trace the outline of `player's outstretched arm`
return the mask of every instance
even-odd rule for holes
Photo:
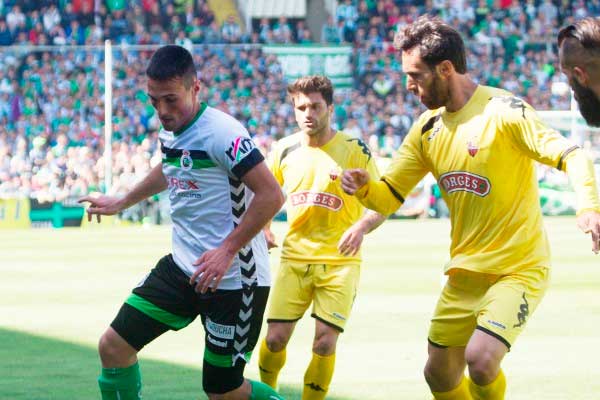
[[[92,216],[96,215],[97,221],[100,222],[100,215],[113,215],[143,200],[148,197],[161,192],[167,188],[167,182],[162,171],[162,165],[160,163],[152,169],[150,173],[129,192],[124,197],[107,196],[103,195],[99,196],[84,196],[77,201],[81,203],[87,202],[91,204],[87,209],[88,221],[92,221]]]
[[[354,256],[359,250],[363,241],[364,235],[372,231],[381,225],[386,220],[386,216],[371,210],[367,210],[362,218],[345,231],[338,243],[338,249],[340,253],[346,256]]]
[[[243,176],[241,180],[255,194],[238,226],[233,230],[219,247],[205,252],[193,265],[198,267],[190,279],[190,284],[195,286],[197,292],[205,293],[209,288],[214,292],[225,273],[229,268],[235,256],[243,246],[247,244],[275,215],[280,209],[285,199],[279,185],[263,161],[254,167]]]

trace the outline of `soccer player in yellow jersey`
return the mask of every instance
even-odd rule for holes
[[[600,19],[593,17],[586,17],[560,30],[558,37],[559,55],[562,72],[566,75],[573,90],[575,99],[578,103],[581,114],[590,126],[600,127]]]
[[[374,176],[379,176],[375,161],[366,145],[361,141],[331,128],[333,88],[329,79],[322,76],[310,76],[298,79],[288,87],[300,131],[279,141],[272,152],[269,165],[276,179],[287,193],[287,214],[290,227],[283,243],[280,268],[271,293],[268,315],[268,331],[260,349],[259,366],[262,381],[276,388],[278,375],[286,360],[286,346],[298,321],[313,302],[312,316],[315,320],[315,333],[312,350],[312,358],[304,376],[303,400],[325,399],[333,373],[337,340],[349,317],[358,286],[361,260],[359,250],[364,235],[381,224],[386,217],[371,211],[367,212],[357,199],[342,190],[339,177],[343,169],[362,168]],[[274,246],[274,238],[267,228],[267,240]]]
[[[346,170],[341,177],[344,190],[355,195],[367,207],[384,214],[392,213],[401,205],[413,186],[430,171],[437,180],[450,212],[451,226],[450,260],[445,267],[448,280],[441,294],[432,319],[428,339],[428,359],[423,373],[435,399],[504,399],[506,383],[501,367],[501,362],[535,310],[548,287],[550,260],[550,249],[543,226],[537,186],[535,161],[550,165],[568,173],[578,197],[577,222],[584,231],[592,234],[592,251],[599,251],[600,225],[600,206],[592,164],[579,148],[543,124],[530,106],[507,91],[478,85],[467,74],[464,44],[458,31],[436,18],[422,17],[398,33],[396,45],[402,52],[402,68],[407,77],[407,89],[416,95],[428,109],[413,125],[387,171],[378,179],[362,169]],[[463,375],[468,366],[469,380]]]

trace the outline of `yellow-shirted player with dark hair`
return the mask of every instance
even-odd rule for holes
[[[430,171],[436,178],[449,209],[452,226],[450,260],[444,269],[449,278],[436,306],[429,331],[428,359],[424,373],[435,400],[504,399],[506,383],[500,364],[544,295],[549,283],[550,249],[543,226],[537,186],[535,160],[567,172],[577,193],[579,206],[577,222],[584,231],[592,233],[593,251],[599,251],[600,225],[600,206],[592,164],[579,148],[543,124],[530,106],[506,91],[478,85],[467,75],[464,45],[458,32],[438,19],[422,17],[397,35],[397,47],[402,50],[402,65],[407,77],[407,87],[429,109],[414,124],[389,168],[379,180],[361,169],[343,171],[342,180],[343,189],[356,195],[367,208],[386,214],[396,211],[415,184]],[[465,378],[464,372],[468,366],[470,379]]]
[[[359,250],[364,235],[379,226],[385,219],[381,214],[366,210],[355,197],[344,193],[339,177],[343,169],[362,168],[374,176],[379,176],[374,159],[364,143],[330,127],[332,110],[333,88],[329,79],[321,76],[309,76],[297,80],[288,87],[300,131],[279,141],[270,156],[269,167],[287,194],[287,213],[289,229],[283,243],[280,267],[270,297],[268,316],[268,331],[260,349],[259,364],[262,381],[276,388],[279,373],[285,362],[287,345],[297,322],[313,302],[312,315],[315,319],[315,333],[312,358],[304,376],[303,400],[325,399],[333,373],[337,340],[349,317],[359,281],[361,259]],[[274,246],[274,239],[270,231],[266,228],[267,241]]]

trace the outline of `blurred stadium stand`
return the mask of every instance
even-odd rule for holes
[[[49,201],[68,202],[89,191],[103,191],[104,171],[104,75],[104,39],[113,41],[113,94],[113,194],[127,189],[160,160],[156,138],[159,123],[145,93],[144,67],[154,47],[173,42],[192,49],[203,84],[201,99],[241,119],[265,153],[273,141],[294,131],[296,126],[285,90],[288,72],[277,56],[262,50],[265,45],[319,49],[321,45],[349,49],[350,88],[336,91],[333,124],[368,142],[377,157],[390,157],[423,107],[404,90],[399,54],[392,47],[393,33],[423,13],[439,15],[462,31],[469,48],[469,64],[472,74],[480,83],[507,88],[542,110],[562,110],[568,114],[550,114],[551,123],[568,135],[577,128],[577,138],[597,159],[600,137],[570,120],[570,94],[557,64],[555,35],[558,28],[578,17],[600,14],[600,0],[554,2],[550,0],[507,1],[430,0],[416,3],[402,0],[302,0],[286,1],[264,0],[120,0],[36,1],[7,0],[0,2],[0,100],[0,198],[32,198],[41,203]],[[141,220],[148,210],[161,210],[151,202],[128,214],[131,220]],[[325,57],[305,57],[301,59],[324,71]],[[560,181],[549,172],[544,172],[543,180]]]

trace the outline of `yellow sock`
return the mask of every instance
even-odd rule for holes
[[[302,400],[323,400],[327,394],[334,370],[335,362],[335,354],[324,356],[319,355],[313,352],[312,358],[304,376],[304,387],[302,396]]]
[[[470,380],[463,376],[462,380],[457,387],[449,391],[443,392],[432,392],[434,399],[439,400],[473,400],[473,399],[469,390],[469,384]]]
[[[279,352],[273,352],[268,349],[266,342],[266,340],[263,340],[259,352],[259,369],[262,382],[270,386],[274,389],[276,389],[278,376],[286,361],[286,348]]]
[[[474,400],[503,400],[505,395],[506,385],[506,379],[501,369],[498,375],[495,380],[488,384],[483,386],[480,386],[471,381],[470,384],[470,390]]]

